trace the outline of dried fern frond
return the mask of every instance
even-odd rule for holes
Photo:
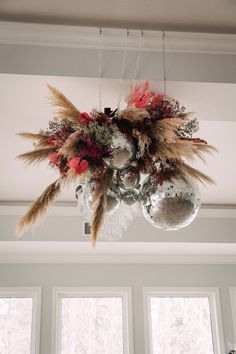
[[[177,135],[176,133],[183,123],[183,118],[174,118],[164,119],[160,120],[156,123],[154,131],[154,135],[157,140],[161,142],[168,142],[172,141],[176,139]]]
[[[212,146],[207,144],[188,142],[190,141],[178,140],[174,141],[176,142],[168,143],[158,143],[157,147],[157,151],[155,153],[158,157],[159,159],[163,161],[169,159],[169,160],[185,158],[191,160],[192,160],[197,157],[203,160],[204,162],[204,154],[213,152],[216,149]]]
[[[32,151],[18,155],[17,158],[19,158],[23,160],[27,165],[29,165],[33,163],[38,163],[48,158],[49,155],[57,150],[57,147],[55,146],[51,147],[49,147],[38,149],[36,149]]]
[[[30,225],[32,225],[37,224],[44,215],[49,207],[53,204],[55,200],[59,195],[61,191],[62,180],[59,178],[45,189],[45,190],[42,194],[30,207],[26,214],[21,218],[16,227],[16,233],[19,237],[20,236],[25,232],[26,232]]]
[[[80,111],[58,90],[54,87],[48,85],[48,87],[52,94],[52,97],[49,98],[52,104],[57,107],[58,110],[54,113],[56,118],[69,120],[73,122],[78,122],[78,118],[80,115]]]
[[[171,163],[172,165],[175,169],[178,175],[182,177],[182,178],[186,180],[187,179],[190,177],[195,179],[199,181],[204,184],[207,183],[211,184],[215,184],[214,180],[205,174],[198,170],[185,163],[183,160],[179,160],[174,162],[172,161]]]

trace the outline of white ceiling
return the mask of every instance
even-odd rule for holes
[[[55,23],[111,27],[127,27],[157,29],[210,32],[221,32],[236,33],[236,4],[235,0],[197,0],[183,0],[179,1],[165,0],[119,0],[89,0],[85,1],[81,0],[69,0],[65,1],[61,0],[42,0],[38,1],[26,0],[4,0],[0,2],[0,19],[3,20],[30,22]]]
[[[97,79],[16,75],[1,74],[0,79],[0,105],[1,125],[2,132],[1,137],[2,154],[0,154],[1,177],[0,192],[0,201],[23,201],[32,200],[37,197],[48,184],[56,178],[56,173],[48,167],[46,163],[38,166],[25,167],[21,161],[14,158],[19,154],[32,149],[31,141],[25,141],[14,134],[20,131],[29,131],[36,132],[48,126],[48,121],[52,116],[53,110],[48,104],[46,97],[48,96],[47,83],[55,86],[65,94],[82,111],[89,111],[98,104],[98,84]],[[236,166],[233,161],[236,148],[235,133],[236,129],[235,108],[236,84],[185,83],[181,82],[167,82],[167,88],[168,94],[174,97],[186,106],[187,110],[195,112],[200,122],[200,130],[198,135],[217,147],[219,153],[212,156],[208,156],[206,164],[196,160],[195,165],[213,178],[216,182],[216,186],[201,187],[202,199],[204,203],[236,204],[236,190],[235,186],[236,174]],[[120,88],[120,80],[103,80],[102,89],[102,96],[103,106],[116,107]],[[70,187],[64,191],[61,200],[74,201],[74,188]],[[131,81],[125,81],[122,90],[123,98],[127,94]],[[161,92],[163,89],[163,82],[151,84]]]

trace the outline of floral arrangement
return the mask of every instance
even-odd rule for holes
[[[54,119],[50,121],[48,129],[42,130],[35,134],[26,132],[19,133],[20,136],[35,141],[34,150],[17,156],[28,164],[37,163],[47,160],[50,167],[58,171],[58,179],[46,188],[42,195],[35,201],[17,225],[17,232],[24,233],[30,225],[37,223],[49,207],[59,195],[64,184],[76,181],[79,185],[78,190],[82,191],[86,203],[92,212],[91,223],[92,242],[96,242],[100,228],[106,214],[110,214],[118,207],[121,201],[130,205],[138,201],[144,208],[144,216],[155,224],[163,212],[165,203],[160,208],[160,203],[163,199],[163,186],[167,183],[173,183],[166,189],[175,188],[175,183],[183,182],[185,187],[175,193],[174,198],[178,197],[179,210],[183,213],[186,205],[190,210],[187,219],[198,207],[193,199],[186,197],[186,189],[190,195],[194,196],[194,191],[190,181],[195,180],[209,183],[213,182],[211,178],[187,164],[186,160],[191,160],[196,157],[203,158],[205,153],[213,151],[213,147],[200,138],[193,138],[193,134],[198,130],[198,121],[175,100],[150,90],[148,82],[134,85],[127,99],[127,105],[125,109],[112,111],[108,108],[101,112],[94,110],[90,112],[81,112],[60,92],[56,88],[49,86],[52,95],[51,102],[56,108]],[[173,209],[167,213],[167,218],[173,217],[177,210]],[[140,176],[148,176],[143,184]],[[152,198],[158,194],[162,196],[157,200]],[[171,198],[167,204],[176,205]],[[156,207],[152,215],[151,207]],[[152,202],[147,207],[147,200]]]

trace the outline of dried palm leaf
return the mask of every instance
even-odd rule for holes
[[[26,164],[29,165],[33,163],[38,163],[48,158],[49,155],[57,150],[57,147],[55,146],[51,147],[49,147],[38,149],[36,149],[32,151],[18,155],[17,158],[23,159]]]
[[[55,117],[61,119],[65,119],[74,122],[78,122],[78,119],[80,115],[80,111],[64,96],[61,92],[54,87],[48,85],[48,87],[52,94],[52,96],[50,99],[51,103],[59,109],[55,112]]]
[[[26,232],[30,225],[32,225],[37,224],[44,215],[49,207],[53,204],[55,200],[59,195],[61,191],[62,180],[59,178],[45,189],[45,190],[39,198],[32,204],[27,212],[20,220],[17,225],[16,230],[17,235],[20,236],[25,232]]]

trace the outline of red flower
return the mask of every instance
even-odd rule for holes
[[[79,117],[79,121],[80,120],[82,124],[87,126],[93,118],[94,117],[92,117],[86,112],[82,112]]]
[[[82,174],[84,172],[88,169],[88,164],[87,160],[81,160],[80,157],[73,157],[69,162],[69,167],[74,170],[74,172],[78,174]]]

